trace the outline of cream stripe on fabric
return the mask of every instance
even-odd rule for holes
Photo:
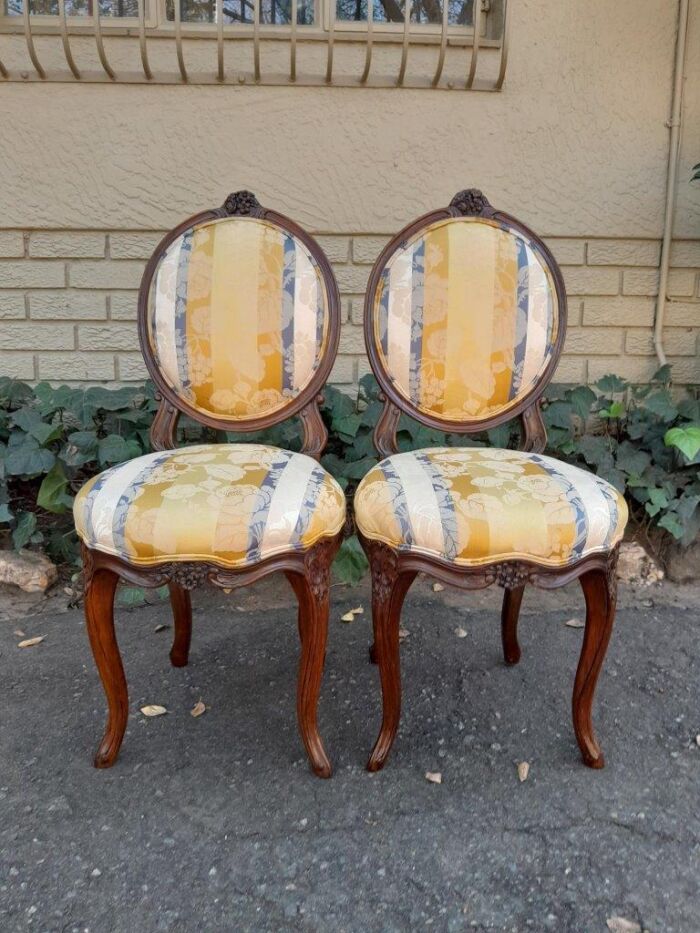
[[[549,283],[545,272],[537,256],[528,245],[527,250],[529,266],[528,312],[526,346],[521,385],[524,389],[528,388],[538,375],[545,359],[549,326]]]
[[[180,388],[179,383],[175,335],[175,293],[182,238],[170,246],[159,267],[156,283],[154,318],[151,332],[157,352],[157,357],[169,383],[175,387]]]
[[[315,269],[305,251],[295,243],[294,316],[294,388],[302,386],[307,382],[309,374],[313,371],[318,347],[316,339],[319,296],[318,292],[319,284]]]
[[[293,535],[310,477],[317,466],[316,461],[303,455],[295,455],[286,466],[275,488],[270,505],[260,547],[262,553],[281,546],[288,545]]]
[[[410,362],[413,250],[404,250],[396,255],[390,270],[387,323],[387,344],[389,365],[393,376],[401,386],[409,385]]]
[[[116,548],[113,531],[113,520],[115,512],[115,505],[120,499],[122,495],[138,477],[156,461],[163,458],[163,453],[156,452],[123,464],[116,468],[114,475],[107,479],[94,500],[92,511],[92,523],[95,541],[98,546],[112,550]]]
[[[611,515],[609,503],[602,491],[598,481],[594,474],[553,458],[543,457],[541,459],[547,461],[555,472],[559,472],[569,480],[576,490],[577,494],[584,503],[588,527],[586,539],[583,551],[587,552],[593,549],[604,547],[610,527]]]
[[[438,501],[430,479],[421,463],[417,461],[413,453],[406,453],[392,456],[391,463],[402,485],[415,537],[427,548],[442,552],[444,547],[442,523]]]

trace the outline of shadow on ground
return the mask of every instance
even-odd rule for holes
[[[500,659],[497,596],[476,600],[464,594],[434,593],[421,581],[406,600],[403,623],[409,634],[403,643],[404,705],[402,728],[385,772],[371,776],[362,768],[379,723],[378,674],[367,661],[369,606],[365,590],[336,589],[320,717],[323,735],[337,771],[331,781],[311,776],[295,728],[294,703],[297,650],[295,611],[288,599],[195,592],[195,625],[190,667],[176,670],[167,664],[171,630],[154,631],[170,621],[167,603],[120,613],[119,633],[130,685],[132,714],[120,758],[112,770],[97,773],[89,764],[103,725],[104,704],[79,611],[42,614],[0,628],[1,729],[0,734],[0,930],[105,931],[459,930],[605,931],[610,916],[623,916],[651,931],[697,931],[700,926],[700,747],[698,600],[684,604],[680,595],[623,599],[599,691],[595,720],[608,763],[604,772],[591,772],[581,764],[570,724],[569,702],[582,630],[565,626],[575,590],[561,603],[529,590],[521,624],[522,662],[507,669]],[[18,651],[18,631],[47,636],[41,646]],[[169,714],[148,720],[138,710],[145,703],[164,704]],[[361,603],[366,612],[349,625],[339,621],[340,614]],[[199,719],[188,714],[200,696],[209,708]],[[530,777],[520,784],[515,766],[529,761]],[[425,771],[442,772],[442,785],[426,782]]]

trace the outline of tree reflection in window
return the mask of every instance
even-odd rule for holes
[[[216,23],[216,0],[180,0],[181,22],[198,23]],[[260,23],[270,25],[288,25],[291,21],[291,0],[260,0]],[[254,0],[223,0],[223,18],[225,24],[254,23]],[[297,25],[302,26],[314,25],[314,0],[298,0],[297,9]],[[166,14],[169,21],[174,20],[174,0],[166,0]]]
[[[417,24],[442,24],[442,0],[412,0],[410,22]],[[405,14],[405,0],[373,0],[373,21],[379,23],[403,23]],[[336,0],[336,16],[339,21],[367,21],[368,0]],[[453,25],[471,26],[473,22],[473,0],[448,0],[448,24]]]
[[[101,16],[110,17],[138,17],[138,0],[99,0],[99,10]],[[30,15],[58,16],[58,0],[28,0]],[[67,16],[93,16],[93,0],[65,0],[65,10]],[[4,0],[4,3],[0,4],[0,9],[6,16],[22,16],[24,0]]]

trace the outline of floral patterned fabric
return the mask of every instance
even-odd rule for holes
[[[337,482],[311,457],[272,447],[246,444],[217,444],[196,446],[149,454],[104,471],[84,485],[74,501],[74,518],[78,534],[88,547],[119,556],[135,564],[150,565],[176,560],[207,560],[226,566],[250,565],[277,553],[307,549],[319,539],[337,533],[345,521],[345,497]]]
[[[419,410],[447,420],[482,420],[511,408],[536,385],[550,361],[559,330],[559,316],[555,289],[548,263],[536,244],[497,222],[480,218],[460,218],[437,222],[413,238],[392,255],[382,273],[373,304],[373,335],[381,360],[397,391]]]
[[[363,535],[404,551],[417,551],[461,565],[477,565],[496,560],[519,558],[550,566],[561,566],[576,562],[590,553],[611,549],[622,537],[629,513],[623,496],[609,483],[588,472],[549,457],[509,450],[481,448],[434,448],[389,456],[369,472],[357,488],[354,501],[356,523]]]
[[[306,387],[317,369],[325,347],[328,328],[327,295],[319,268],[303,243],[273,224],[255,218],[238,217],[215,220],[185,231],[163,254],[151,284],[147,339],[165,380],[177,394],[198,410],[225,419],[239,420],[279,411]]]

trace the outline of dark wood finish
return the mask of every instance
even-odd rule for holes
[[[154,450],[175,449],[177,424],[181,412],[214,429],[239,432],[260,431],[298,414],[302,424],[303,452],[319,460],[327,441],[327,432],[320,413],[321,393],[336,357],[340,324],[339,295],[332,269],[319,245],[295,223],[280,214],[262,207],[252,193],[243,190],[230,195],[221,208],[205,211],[186,220],[167,235],[157,247],[146,268],[139,295],[138,315],[139,335],[146,366],[154,382],[160,404],[151,427],[151,439]],[[228,216],[257,217],[275,225],[303,242],[320,267],[327,298],[328,328],[326,343],[319,367],[304,390],[279,411],[254,418],[231,420],[213,417],[193,409],[171,389],[160,372],[148,340],[148,297],[153,277],[166,248],[191,226]],[[299,729],[315,774],[329,778],[332,769],[317,727],[317,706],[323,671],[328,624],[330,567],[344,533],[332,537],[325,537],[305,551],[291,550],[243,568],[228,568],[209,561],[176,561],[144,566],[83,546],[86,620],[91,647],[108,702],[107,727],[94,761],[97,767],[110,767],[116,760],[124,734],[128,713],[127,685],[114,628],[113,607],[117,582],[121,578],[137,586],[169,588],[174,621],[174,637],[170,658],[174,667],[188,664],[192,625],[190,590],[208,581],[227,590],[252,583],[273,572],[285,572],[299,600],[298,622],[301,646],[297,702]]]
[[[171,664],[176,667],[182,667],[188,664],[192,627],[192,610],[190,594],[189,590],[174,582],[168,584],[174,622],[174,639],[170,654]]]
[[[318,407],[322,388],[326,383],[336,357],[340,331],[340,298],[337,283],[328,259],[318,243],[294,221],[275,211],[263,207],[249,190],[230,194],[222,207],[203,211],[185,220],[166,235],[157,246],[145,269],[138,297],[138,330],[141,349],[147,369],[157,388],[160,407],[151,427],[152,447],[157,450],[171,449],[175,446],[175,432],[179,413],[185,414],[200,423],[217,430],[232,432],[255,432],[275,425],[298,414],[302,421],[304,444],[302,451],[318,459],[325,444],[325,430]],[[326,294],[328,318],[328,330],[325,349],[316,371],[305,388],[282,408],[268,414],[242,418],[216,417],[196,409],[174,391],[163,377],[153,353],[148,334],[149,292],[159,264],[167,248],[191,227],[230,216],[255,217],[274,225],[301,241],[318,264]]]
[[[137,586],[152,587],[169,586],[175,612],[175,642],[171,656],[174,664],[187,662],[190,628],[188,591],[207,581],[227,590],[252,583],[272,573],[281,571],[286,574],[299,600],[299,626],[301,646],[297,707],[300,732],[314,772],[321,777],[330,777],[331,766],[317,728],[316,711],[324,663],[328,622],[330,567],[342,540],[342,533],[324,539],[304,552],[294,551],[268,558],[254,565],[238,569],[224,567],[211,562],[170,562],[149,567],[132,564],[117,557],[82,546],[85,583],[85,607],[87,626],[94,658],[108,700],[108,717],[106,729],[95,759],[95,767],[110,767],[116,760],[125,731],[128,712],[127,684],[114,628],[113,605],[117,581],[121,578]]]
[[[561,271],[546,245],[529,228],[508,214],[494,209],[480,191],[473,189],[458,193],[447,208],[425,214],[399,232],[382,251],[371,273],[365,299],[364,332],[370,365],[379,383],[385,405],[374,432],[374,441],[381,458],[397,452],[396,432],[401,412],[428,426],[442,431],[467,434],[487,430],[518,416],[522,419],[521,450],[540,454],[546,448],[546,432],[541,413],[541,397],[554,372],[564,343],[566,324],[566,296]],[[393,254],[404,246],[409,239],[437,221],[460,216],[479,216],[498,220],[517,233],[525,234],[538,248],[552,275],[558,303],[559,328],[552,358],[536,385],[516,405],[485,420],[450,421],[420,411],[396,390],[374,341],[374,301],[383,271]],[[580,578],[587,605],[587,622],[573,694],[573,715],[575,734],[585,763],[593,768],[603,767],[603,757],[592,728],[591,711],[593,696],[612,628],[615,606],[615,570],[618,549],[594,554],[566,567],[547,567],[529,560],[509,560],[469,567],[415,552],[397,550],[358,534],[371,566],[374,643],[370,649],[370,659],[379,665],[383,700],[382,726],[366,767],[374,772],[385,764],[398,727],[401,697],[398,635],[402,602],[417,573],[426,573],[446,584],[468,590],[484,588],[495,583],[505,589],[501,619],[501,633],[505,663],[516,664],[520,658],[517,631],[518,616],[526,584],[548,589],[560,587]]]
[[[572,702],[573,721],[577,740],[585,763],[592,768],[603,768],[604,758],[593,729],[591,712],[594,693],[610,639],[614,620],[617,594],[616,561],[617,553],[606,568],[592,570],[579,577],[586,601],[586,619],[582,649],[576,674]]]
[[[505,663],[509,665],[517,664],[521,656],[521,651],[517,637],[517,627],[520,609],[525,589],[524,584],[518,587],[505,589],[502,608],[501,621],[502,644]]]
[[[368,358],[385,399],[385,409],[374,432],[375,445],[382,456],[397,452],[396,431],[399,414],[404,412],[428,427],[452,433],[472,434],[491,429],[518,416],[523,418],[524,443],[535,446],[523,446],[524,450],[544,449],[546,436],[537,404],[553,375],[563,347],[566,330],[567,306],[565,287],[559,266],[543,240],[524,224],[506,212],[494,209],[482,193],[474,188],[457,193],[448,207],[429,212],[408,225],[391,239],[379,256],[370,275],[365,296],[364,317],[364,335]],[[385,267],[396,252],[405,246],[407,241],[433,223],[461,216],[476,216],[494,220],[506,225],[515,233],[524,235],[536,246],[551,274],[555,288],[558,310],[558,332],[551,359],[537,384],[515,404],[505,410],[483,419],[449,420],[420,410],[397,390],[391,376],[385,368],[375,341],[374,326],[375,298]]]

